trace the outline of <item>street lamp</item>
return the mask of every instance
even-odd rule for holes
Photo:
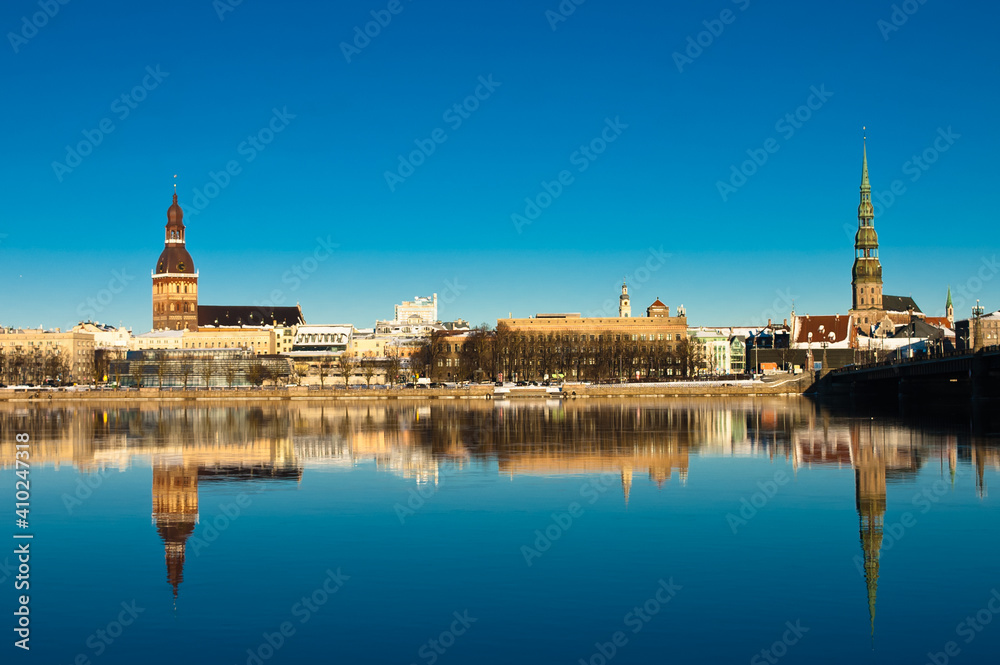
[[[984,309],[980,304],[980,300],[977,298],[977,305],[971,310],[974,318],[974,328],[971,332],[972,338],[972,351],[974,352],[982,347],[981,317],[984,313]]]
[[[761,332],[759,330],[757,335],[753,337],[754,353],[754,368],[752,373],[755,374],[759,372],[759,363],[758,348],[759,350]]]
[[[811,344],[813,336],[812,332],[808,332],[807,337],[808,347],[807,360],[809,367],[808,366],[809,371],[815,371],[814,364],[811,347]]]

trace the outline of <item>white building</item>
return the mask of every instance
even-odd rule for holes
[[[731,373],[731,352],[729,340],[730,334],[728,329],[701,327],[690,327],[687,332],[688,336],[692,343],[697,345],[703,359],[704,366],[709,374],[726,374]]]
[[[130,341],[129,346],[129,350],[170,349],[179,349],[183,348],[184,342],[184,330],[155,330],[150,332],[145,333],[134,336]]]
[[[79,323],[72,328],[71,332],[80,332],[93,334],[95,343],[95,350],[128,351],[133,332],[123,326],[118,328],[108,325],[89,321]]]
[[[415,323],[419,322],[431,324],[439,321],[437,305],[438,298],[436,292],[430,297],[423,297],[417,296],[411,301],[405,301],[400,304],[395,305],[394,312],[394,320],[398,322],[408,322]]]
[[[319,325],[303,324],[296,328],[291,355],[303,355],[334,354],[346,351],[350,347],[354,329],[353,325],[347,324]]]

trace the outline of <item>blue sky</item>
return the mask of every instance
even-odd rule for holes
[[[186,212],[188,246],[199,272],[202,304],[301,303],[308,322],[366,325],[391,316],[393,302],[437,291],[441,316],[480,322],[550,311],[600,312],[629,275],[637,311],[658,297],[673,308],[683,303],[693,325],[745,324],[786,316],[793,299],[797,313],[842,313],[848,310],[864,124],[868,127],[868,153],[887,294],[913,295],[927,313],[941,313],[949,283],[961,316],[978,297],[988,309],[999,308],[993,187],[999,135],[995,120],[998,7],[970,2],[870,2],[812,3],[715,0],[689,3],[526,0],[508,2],[354,1],[180,0],[173,2],[10,0],[0,10],[5,88],[4,215],[0,222],[0,324],[63,327],[87,317],[146,330],[151,326],[150,272],[159,254],[174,180]],[[323,245],[337,245],[325,260],[312,262]]]

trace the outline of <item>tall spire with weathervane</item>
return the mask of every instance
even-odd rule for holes
[[[855,317],[855,322],[867,331],[879,321],[882,308],[882,268],[878,255],[878,237],[874,227],[874,214],[869,177],[865,136],[863,142],[862,180],[860,190],[860,201],[858,209],[858,230],[855,237],[855,259],[852,272],[852,290],[853,294],[852,313]]]

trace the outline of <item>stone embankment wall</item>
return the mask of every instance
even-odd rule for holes
[[[711,385],[676,382],[640,386],[618,385],[566,385],[562,393],[548,393],[538,390],[514,391],[494,395],[493,385],[478,385],[465,388],[389,389],[380,390],[336,389],[311,390],[305,388],[269,389],[183,390],[159,390],[155,388],[116,391],[0,390],[0,402],[25,403],[49,403],[73,401],[99,402],[190,401],[217,401],[250,400],[254,401],[345,400],[497,399],[535,398],[540,399],[567,399],[592,397],[729,396],[802,394],[814,383],[811,376],[803,375],[795,379],[770,383],[760,383],[752,385]]]

